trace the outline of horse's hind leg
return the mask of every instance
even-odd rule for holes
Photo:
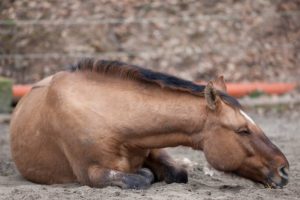
[[[160,181],[164,180],[167,183],[174,183],[172,182],[181,183],[187,183],[188,181],[188,175],[186,170],[181,166],[176,163],[168,154],[165,150],[161,149],[152,149],[150,153],[145,162],[144,166],[152,170],[153,173],[155,174],[156,180]]]
[[[91,187],[97,187],[116,186],[120,187],[124,189],[144,189],[150,187],[151,183],[153,183],[154,179],[154,176],[150,170],[145,168],[140,169],[137,173],[126,173],[119,171],[107,169],[100,168],[97,166],[93,166],[89,168],[88,173]]]

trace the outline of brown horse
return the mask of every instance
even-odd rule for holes
[[[164,180],[168,183],[177,182],[184,183],[188,181],[186,170],[176,163],[162,148],[183,145],[199,150],[203,150],[207,160],[214,168],[227,172],[232,172],[274,188],[287,185],[289,164],[282,152],[268,139],[257,125],[242,109],[238,101],[226,93],[226,87],[222,77],[203,86],[165,74],[155,72],[131,65],[119,62],[85,59],[80,62],[69,71],[63,71],[36,84],[30,93],[20,101],[14,112],[11,123],[11,147],[13,158],[20,173],[27,179],[33,182],[47,184],[77,182],[94,187],[104,187],[110,185],[126,188],[146,188],[154,181]]]

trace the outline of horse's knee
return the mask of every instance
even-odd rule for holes
[[[88,179],[87,183],[84,183],[93,187],[100,187],[102,186],[104,181],[103,180],[105,176],[105,174],[104,170],[97,166],[92,166],[88,168]]]
[[[187,170],[181,167],[167,166],[165,169],[164,173],[165,177],[165,182],[169,184],[170,183],[187,183],[188,181],[188,175]]]

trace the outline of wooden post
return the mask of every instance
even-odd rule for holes
[[[12,108],[11,109],[12,99],[12,93],[13,81],[10,79],[2,77],[0,77],[0,113],[6,113],[11,112]]]

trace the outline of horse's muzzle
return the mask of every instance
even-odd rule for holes
[[[287,185],[289,177],[288,176],[289,170],[287,166],[282,166],[277,169],[277,173],[270,173],[267,180],[267,184],[266,182],[265,185],[266,187],[277,188],[281,188],[286,185]]]
[[[281,178],[281,181],[279,185],[282,187],[286,185],[288,182],[289,177],[288,176],[289,171],[288,167],[284,166],[283,166],[279,168],[278,169],[278,173]]]

